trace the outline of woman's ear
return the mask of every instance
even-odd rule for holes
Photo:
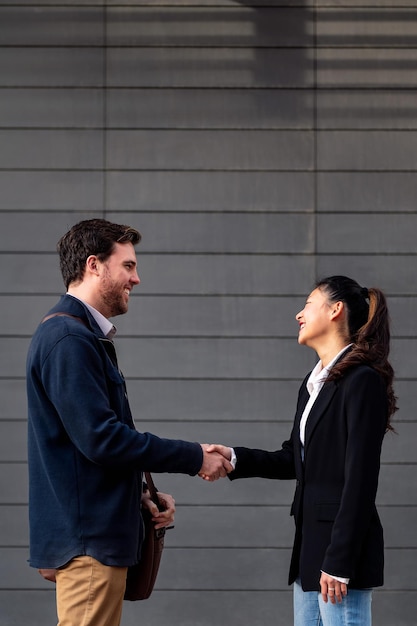
[[[344,305],[343,301],[338,301],[336,302],[331,304],[331,308],[330,313],[331,319],[334,320],[340,317],[344,312]]]

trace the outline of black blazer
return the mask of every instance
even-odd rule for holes
[[[324,384],[311,410],[306,424],[304,458],[302,462],[299,432],[300,420],[309,397],[306,385],[308,375],[300,388],[293,429],[289,440],[283,443],[282,448],[274,452],[236,447],[237,462],[235,471],[228,475],[231,480],[246,477],[261,477],[275,479],[296,479],[296,489],[291,511],[295,521],[295,537],[289,574],[289,585],[299,576],[304,591],[320,590],[319,581],[322,570],[331,575],[350,578],[349,588],[361,589],[383,585],[383,532],[375,504],[379,473],[381,448],[387,422],[387,396],[384,382],[376,371],[363,364],[351,369],[341,380]]]

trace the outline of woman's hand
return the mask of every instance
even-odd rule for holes
[[[322,572],[320,580],[321,594],[324,602],[327,603],[329,599],[331,603],[334,604],[337,602],[342,602],[343,597],[347,595],[347,585],[335,579],[331,576],[323,572]]]

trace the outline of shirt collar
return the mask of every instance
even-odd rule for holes
[[[116,328],[109,319],[108,319],[103,315],[96,309],[83,300],[71,294],[68,294],[77,299],[85,305],[92,315],[103,333],[108,339],[112,340],[117,331]]]
[[[312,371],[307,382],[307,389],[310,395],[316,390],[316,391],[320,390],[321,386],[323,385],[329,374],[330,370],[335,363],[352,344],[349,344],[342,349],[323,369],[321,360],[320,359]]]

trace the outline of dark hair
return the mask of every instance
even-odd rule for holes
[[[390,345],[390,323],[386,299],[382,291],[377,288],[363,288],[354,280],[344,276],[333,276],[321,280],[316,283],[316,287],[323,291],[331,303],[341,301],[346,305],[349,339],[354,345],[344,358],[334,365],[329,376],[329,380],[334,380],[341,377],[350,368],[361,363],[367,364],[378,372],[385,382],[388,400],[387,430],[393,430],[389,419],[397,409],[393,387],[394,371],[388,360]]]
[[[115,224],[103,219],[91,219],[82,221],[73,226],[58,242],[57,249],[60,259],[60,267],[64,283],[67,289],[70,284],[82,280],[84,275],[86,260],[91,255],[96,255],[102,263],[112,254],[115,243],[131,243],[135,245],[141,241],[141,234],[130,226]]]

